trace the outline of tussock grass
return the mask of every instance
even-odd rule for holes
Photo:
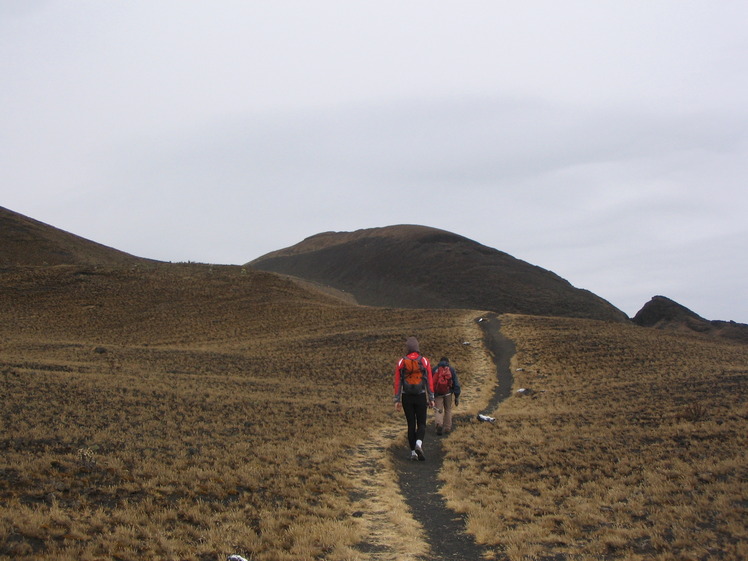
[[[383,462],[377,488],[386,490],[389,522],[366,526],[351,515],[360,507],[353,495],[360,482],[351,475],[351,461],[359,445],[392,426],[402,433],[402,419],[391,411],[392,371],[407,335],[417,335],[426,354],[448,354],[459,366],[485,360],[478,331],[464,311],[393,310],[358,307],[323,290],[315,291],[276,276],[236,267],[178,265],[148,269],[93,269],[65,267],[15,269],[0,277],[0,462],[0,560],[74,560],[222,560],[232,552],[256,561],[329,559],[343,560],[366,559],[367,531],[403,526],[410,517],[397,495],[392,467]],[[379,542],[395,553],[423,551],[416,528],[407,546],[383,536]]]
[[[330,290],[239,267],[175,265],[122,269],[55,267],[5,270],[0,276],[0,543],[0,559],[58,560],[147,559],[221,560],[233,552],[255,561],[417,559],[428,551],[422,530],[403,503],[385,449],[405,431],[391,404],[391,375],[405,336],[415,334],[429,358],[448,355],[459,369],[464,394],[456,414],[474,414],[488,404],[496,375],[471,312],[366,308]],[[528,395],[513,394],[494,414],[497,423],[463,423],[443,442],[447,457],[441,476],[450,507],[468,515],[468,529],[500,559],[748,559],[746,528],[746,417],[747,349],[736,345],[594,321],[502,315],[503,329],[516,345],[514,389],[530,388]]]
[[[496,424],[473,423],[453,433],[445,443],[447,458],[442,474],[449,506],[470,516],[468,527],[480,543],[490,546],[496,559],[652,560],[691,559],[739,560],[748,558],[748,460],[748,404],[748,349],[744,346],[687,336],[671,336],[642,328],[593,321],[502,315],[503,332],[516,343],[517,353],[512,362],[515,393],[495,411]],[[523,395],[515,391],[521,388],[532,390]]]

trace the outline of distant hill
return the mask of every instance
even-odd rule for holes
[[[114,266],[153,261],[140,258],[67,232],[4,208],[0,206],[0,266],[84,265]]]
[[[413,225],[401,225],[346,232],[327,232],[310,237],[291,247],[267,254],[247,264],[258,269],[295,276],[325,284],[350,293],[363,305],[409,308],[458,308],[486,310],[504,313],[575,317],[625,322],[629,317],[608,302],[588,291],[576,288],[558,275],[456,234],[435,228]]]
[[[664,296],[654,296],[633,318],[634,323],[641,326],[674,332],[686,333],[690,332],[748,343],[748,325],[730,321],[712,320],[707,320],[684,306]]]
[[[629,320],[624,313],[591,292],[576,288],[558,275],[456,234],[426,226],[403,225],[344,232],[327,232],[312,236],[293,246],[267,254],[245,265],[259,270],[290,276],[301,288],[351,303],[392,308],[463,308],[509,313],[585,318],[624,322]],[[89,267],[130,267],[137,264],[167,267],[171,264],[138,257],[92,241],[4,208],[0,206],[0,267],[69,265]],[[685,307],[663,296],[655,296],[633,318],[634,323],[644,327],[684,333],[694,333],[748,343],[748,324],[704,319]]]

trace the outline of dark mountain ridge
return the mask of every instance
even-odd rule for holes
[[[453,233],[424,226],[403,225],[344,232],[326,232],[312,236],[293,246],[270,253],[247,264],[255,269],[290,275],[297,282],[310,281],[306,288],[369,305],[391,307],[462,308],[536,315],[554,315],[622,321],[627,321],[625,314],[591,292],[575,288],[558,275]],[[180,265],[138,257],[67,232],[0,206],[0,269],[9,271],[16,267],[38,267],[64,265],[113,268],[139,266],[176,267]],[[645,327],[748,342],[748,325],[729,321],[707,320],[664,296],[655,296],[635,315],[634,322]]]
[[[507,313],[574,317],[615,321],[628,321],[628,316],[608,302],[586,290],[576,288],[556,274],[464,237],[440,229],[416,225],[399,225],[346,232],[328,232],[312,236],[291,247],[270,253],[246,264],[257,269],[291,275],[329,285],[352,294],[359,303],[366,305],[403,308],[465,308]]]
[[[748,325],[739,323],[733,321],[707,320],[684,306],[664,296],[657,296],[653,297],[633,318],[633,322],[640,326],[674,332],[702,334],[741,342],[748,343]]]
[[[5,266],[84,265],[115,266],[149,262],[155,261],[137,257],[64,231],[0,206],[0,266]]]

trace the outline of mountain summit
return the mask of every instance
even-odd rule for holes
[[[352,294],[361,305],[408,308],[464,308],[509,313],[587,318],[614,321],[628,321],[626,314],[591,292],[576,288],[558,275],[456,234],[440,229],[415,225],[400,225],[345,232],[327,232],[312,236],[293,246],[267,254],[247,264],[257,269],[290,275],[329,285]]]

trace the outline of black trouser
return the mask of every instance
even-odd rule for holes
[[[428,405],[425,393],[416,395],[402,394],[401,400],[408,427],[408,440],[411,450],[415,450],[416,440],[423,440],[425,435],[427,418],[427,413]]]

